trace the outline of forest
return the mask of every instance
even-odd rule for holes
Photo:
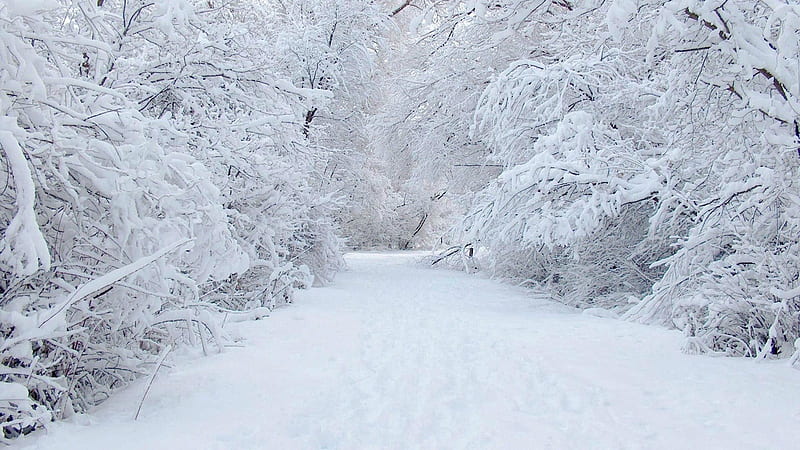
[[[214,354],[231,341],[224,324],[263,318],[275,308],[292,302],[297,290],[329,284],[345,266],[342,254],[351,249],[425,249],[434,251],[432,271],[443,266],[483,274],[538,291],[574,308],[599,311],[624,320],[681,330],[686,353],[783,360],[796,365],[800,359],[800,4],[793,0],[6,0],[0,4],[0,417],[3,443],[98,405],[132,381],[149,375],[173,347],[192,346]]]

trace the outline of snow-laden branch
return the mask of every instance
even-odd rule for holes
[[[54,307],[43,320],[40,321],[38,326],[43,327],[48,322],[62,313],[70,306],[86,297],[96,293],[110,286],[128,276],[140,270],[182,246],[193,240],[188,238],[176,242],[148,256],[143,257],[129,264],[114,270],[102,276],[81,285],[64,300],[61,304]]]
[[[5,116],[0,118],[0,146],[3,150],[13,179],[16,193],[15,207],[17,211],[13,218],[6,228],[0,246],[0,260],[7,264],[19,275],[32,275],[38,270],[49,270],[51,259],[47,244],[37,222],[36,209],[35,186],[27,160],[16,136],[23,135],[24,131],[17,126],[15,118]]]

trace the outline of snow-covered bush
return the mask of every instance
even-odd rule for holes
[[[796,182],[800,173],[800,87],[799,46],[800,6],[788,2],[728,2],[674,1],[666,3],[653,21],[654,31],[649,43],[651,61],[668,56],[669,65],[683,69],[665,79],[665,100],[660,106],[663,113],[683,112],[668,122],[671,149],[661,160],[671,167],[670,179],[682,181],[671,186],[653,220],[676,220],[678,215],[687,219],[688,231],[680,235],[674,255],[662,262],[667,270],[648,297],[632,311],[630,317],[642,320],[671,321],[686,332],[688,351],[711,351],[758,357],[791,355],[793,343],[800,334],[800,308],[798,258],[800,187]],[[668,65],[662,64],[659,71],[667,72]]]
[[[476,106],[471,138],[488,146],[486,165],[501,165],[504,173],[477,194],[464,223],[461,238],[474,245],[497,275],[544,285],[568,303],[584,307],[597,305],[626,313],[627,318],[676,326],[687,332],[687,350],[754,356],[789,356],[800,333],[798,285],[798,174],[800,163],[798,5],[788,1],[771,2],[678,0],[664,1],[586,1],[478,0],[452,3],[441,28],[457,35],[459,27],[482,34],[489,28],[493,45],[509,52],[504,69],[491,78]],[[438,52],[459,51],[457,42],[444,42]],[[454,91],[462,87],[461,79],[449,84]],[[421,112],[422,120],[438,120]]]
[[[651,268],[650,264],[669,254],[669,238],[651,233],[648,218],[655,212],[662,185],[661,175],[651,165],[653,129],[636,124],[649,101],[641,100],[647,89],[636,80],[636,66],[617,50],[601,53],[571,49],[577,43],[589,43],[589,39],[577,30],[598,28],[602,18],[583,10],[552,6],[547,10],[563,16],[554,31],[536,24],[521,31],[536,34],[542,43],[536,57],[514,61],[487,86],[477,106],[473,133],[488,142],[492,150],[490,161],[506,168],[493,184],[482,192],[464,224],[464,239],[490,249],[487,262],[497,275],[545,286],[566,303],[582,307],[601,307],[624,310],[629,306],[629,299],[645,295],[664,270]],[[558,37],[566,31],[576,38],[564,43]]]
[[[234,280],[236,293],[215,288],[214,298],[221,298],[232,307],[231,301],[274,303],[277,298],[289,299],[298,279],[303,286],[311,280],[304,266],[320,281],[329,280],[341,263],[331,217],[337,201],[319,190],[315,172],[322,158],[318,148],[309,148],[304,135],[306,125],[302,122],[307,104],[329,102],[330,92],[298,87],[276,76],[274,55],[267,51],[273,39],[271,16],[266,9],[249,10],[250,2],[238,2],[220,9],[200,10],[181,21],[171,20],[169,31],[181,37],[166,43],[155,39],[122,48],[130,53],[123,63],[129,67],[124,72],[135,77],[130,81],[119,77],[115,83],[137,86],[135,93],[147,114],[159,118],[168,117],[190,152],[211,169],[234,225],[236,239],[248,253],[252,270]],[[274,280],[273,290],[265,290],[264,279]],[[150,48],[147,57],[134,57]],[[134,78],[144,74],[144,80]]]
[[[321,94],[297,87],[269,72],[269,62],[260,57],[259,27],[249,2],[231,2],[216,8],[211,2],[167,1],[156,4],[132,1],[64,1],[0,4],[0,162],[0,223],[3,229],[0,244],[0,420],[6,440],[103,401],[114,389],[151,370],[150,364],[170,344],[181,342],[222,347],[218,312],[274,306],[291,300],[293,290],[318,278],[328,280],[341,262],[331,212],[336,202],[315,190],[314,156],[306,144],[297,105]]]

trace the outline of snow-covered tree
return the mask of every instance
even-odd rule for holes
[[[385,34],[390,21],[387,7],[377,2],[361,0],[339,0],[328,2],[293,0],[269,3],[273,23],[272,44],[267,50],[275,54],[276,70],[299,87],[326,91],[330,95],[305,102],[302,106],[304,133],[315,148],[318,189],[339,200],[342,204],[335,214],[337,223],[343,230],[349,247],[386,246],[393,220],[393,208],[396,198],[383,172],[383,165],[369,147],[366,123],[379,94],[374,81],[378,62],[385,50]]]

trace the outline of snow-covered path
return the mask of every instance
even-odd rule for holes
[[[800,372],[778,363],[681,355],[679,333],[580,314],[546,301],[533,299],[523,290],[464,274],[415,266],[412,254],[349,254],[350,271],[340,274],[333,286],[302,293],[296,304],[276,311],[268,320],[239,324],[248,345],[205,358],[185,360],[159,375],[147,398],[139,421],[131,421],[144,385],[140,382],[114,398],[89,417],[54,425],[46,435],[26,440],[27,447],[47,449],[408,449],[415,448],[438,449],[653,449],[657,448],[780,449],[800,448]]]

